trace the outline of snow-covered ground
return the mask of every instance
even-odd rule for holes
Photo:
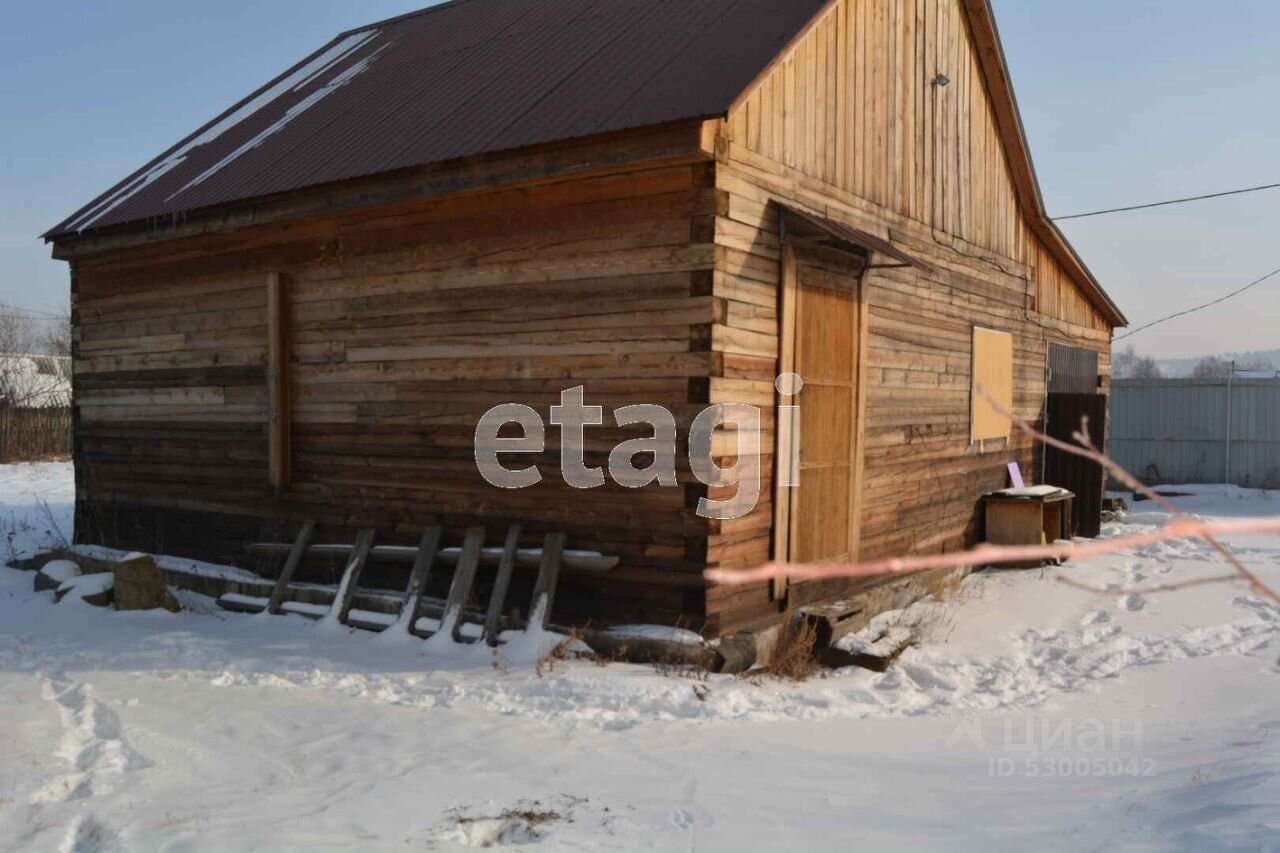
[[[918,605],[897,618],[917,625],[924,639],[884,675],[846,669],[799,685],[764,678],[694,677],[653,667],[566,662],[536,673],[534,648],[512,648],[496,659],[488,651],[372,636],[292,617],[230,615],[188,595],[186,613],[113,613],[31,592],[31,574],[0,568],[0,847],[21,850],[459,850],[488,844],[538,850],[756,851],[813,849],[1280,850],[1280,608],[1233,583],[1142,596],[1131,590],[1224,572],[1214,553],[1200,543],[1177,542],[1057,570],[989,572],[970,577],[951,601]],[[14,553],[56,540],[70,531],[72,490],[69,465],[0,466],[0,510]],[[1206,516],[1280,515],[1280,496],[1225,487],[1199,487],[1183,504]],[[1250,537],[1230,544],[1251,567],[1280,583],[1280,537]],[[1166,517],[1141,505],[1107,534],[1159,523]],[[1059,571],[1109,592],[1090,594],[1055,581]]]

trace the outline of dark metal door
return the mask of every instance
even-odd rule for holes
[[[1071,490],[1076,496],[1073,515],[1074,535],[1087,538],[1096,538],[1100,534],[1105,482],[1104,468],[1094,462],[1052,447],[1046,447],[1044,483]],[[1082,418],[1088,417],[1089,439],[1099,448],[1104,448],[1107,407],[1107,396],[1098,394],[1050,393],[1048,397],[1046,433],[1051,437],[1076,444],[1073,434],[1081,429]]]

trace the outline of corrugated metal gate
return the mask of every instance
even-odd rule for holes
[[[1144,481],[1154,484],[1227,483],[1253,488],[1280,488],[1280,379],[1197,380],[1193,379],[1166,379],[1162,380],[1119,380],[1113,381],[1110,452],[1118,462]]]

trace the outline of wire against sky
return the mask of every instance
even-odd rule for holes
[[[1170,200],[1152,203],[1107,209],[1058,217],[1053,217],[1053,221],[1063,221],[1153,208],[1206,200],[1267,190],[1280,188],[1280,183],[1274,183],[1265,185]]]
[[[68,320],[68,314],[56,314],[51,311],[42,311],[35,309],[26,309],[17,305],[10,305],[6,302],[0,302],[0,314],[6,314],[27,320]]]
[[[15,306],[0,302],[0,315],[6,315],[21,319],[34,321],[65,322],[69,319],[69,314],[60,314]]]
[[[1167,316],[1130,331],[1123,335],[1117,336],[1114,340],[1119,341],[1137,334],[1141,332],[1174,319],[1188,315],[1224,302],[1280,274],[1280,267],[1241,288],[1205,304]]]

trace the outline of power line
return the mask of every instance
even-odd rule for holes
[[[65,322],[65,318],[48,317],[23,315],[19,314],[13,314],[0,309],[0,316],[6,316],[15,319],[33,322],[54,323]]]
[[[24,313],[41,316],[52,317],[62,316],[54,312],[28,308],[14,305],[0,301],[0,310]]]
[[[1170,200],[1152,203],[1122,207],[1058,217],[1053,217],[1054,221],[1061,221],[1098,216],[1109,214],[1134,211],[1172,205],[1218,198],[1280,188],[1280,183],[1274,183],[1265,185]]]
[[[22,319],[37,321],[66,321],[69,316],[60,314],[19,307],[0,302],[0,314],[7,314]]]
[[[1216,305],[1226,301],[1280,274],[1280,267],[1243,287],[1212,301],[1199,306],[1176,313],[1152,322],[1117,337],[1113,340],[1119,341],[1166,322]]]

